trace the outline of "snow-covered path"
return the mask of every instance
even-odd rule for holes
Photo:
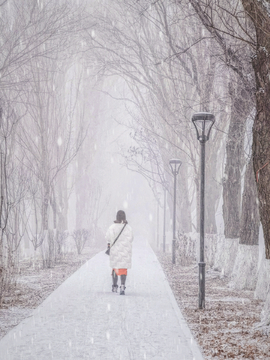
[[[30,318],[26,319],[6,335],[0,342],[0,360],[6,360],[38,360],[96,359],[101,360],[135,360],[146,359],[157,360],[161,359],[172,360],[199,360],[203,359],[199,349],[193,338],[179,309],[159,263],[150,246],[143,240],[135,239],[133,249],[133,268],[128,271],[126,295],[122,296],[111,292],[111,280],[109,264],[109,257],[102,252],[90,260],[69,278],[38,307]]]

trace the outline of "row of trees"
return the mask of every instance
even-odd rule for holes
[[[269,119],[269,44],[270,16],[268,2],[252,0],[237,0],[226,2],[217,0],[143,1],[128,0],[124,1],[106,2],[92,14],[93,30],[85,39],[88,49],[89,60],[96,64],[98,77],[122,78],[125,84],[118,93],[118,100],[125,102],[130,119],[123,124],[129,128],[134,143],[128,150],[122,149],[126,167],[143,175],[148,181],[159,202],[158,192],[163,188],[171,193],[172,179],[168,164],[170,158],[180,158],[183,164],[179,178],[178,227],[180,234],[199,230],[199,147],[191,121],[193,113],[206,110],[216,115],[216,121],[207,147],[206,192],[206,233],[217,234],[217,211],[222,203],[222,215],[225,239],[239,239],[240,245],[258,245],[260,221],[263,228],[265,247],[264,259],[270,260],[270,215]],[[247,267],[257,268],[257,264],[250,264],[247,259],[238,268],[238,272],[251,273]],[[229,252],[224,258],[230,258]]]
[[[267,116],[265,84],[266,75],[258,76],[264,67],[256,65],[259,54],[263,54],[266,62],[268,51],[256,34],[260,29],[259,22],[266,24],[270,21],[265,6],[260,3],[234,1],[225,5],[218,1],[183,1],[179,2],[163,1],[150,1],[138,2],[130,0],[123,3],[116,1],[96,11],[93,16],[94,30],[86,41],[91,50],[91,59],[94,53],[100,75],[124,78],[126,85],[118,99],[124,100],[131,119],[128,125],[137,145],[130,148],[126,160],[126,165],[146,176],[155,193],[160,185],[170,191],[171,176],[167,165],[169,158],[178,156],[183,162],[182,173],[179,207],[179,224],[181,232],[189,232],[193,228],[198,229],[198,218],[194,221],[191,215],[195,202],[198,214],[199,200],[199,153],[190,119],[195,111],[212,111],[217,120],[208,149],[207,194],[208,204],[206,218],[206,231],[214,234],[217,230],[215,215],[222,192],[223,204],[224,231],[227,238],[240,238],[240,244],[258,244],[260,216],[262,223],[265,237],[266,258],[269,258],[269,218],[267,191],[267,148],[269,143],[266,139],[267,127],[261,119],[258,126],[258,116]],[[259,192],[260,215],[257,198],[257,188]],[[257,184],[255,177],[256,171],[258,175]],[[265,38],[269,35],[264,30]],[[255,69],[258,79],[254,77]],[[260,98],[261,105],[257,104]]]
[[[88,150],[92,145],[96,129],[96,124],[86,138],[90,118],[98,118],[98,106],[85,107],[87,83],[95,81],[96,87],[103,91],[103,78],[122,79],[121,87],[117,89],[119,101],[124,101],[129,118],[124,124],[129,130],[134,143],[123,155],[127,167],[142,174],[148,181],[156,197],[161,187],[171,193],[172,179],[168,164],[170,158],[179,157],[182,161],[178,207],[179,232],[186,233],[199,228],[199,146],[190,120],[193,113],[199,111],[209,111],[215,114],[217,120],[207,150],[207,182],[206,233],[217,233],[216,212],[222,196],[225,238],[240,238],[240,244],[258,245],[260,219],[263,226],[265,243],[265,258],[270,259],[269,185],[268,146],[268,112],[267,98],[269,90],[268,62],[269,58],[269,14],[265,2],[237,0],[227,3],[217,0],[148,1],[117,0],[89,5],[85,8],[74,1],[26,0],[19,6],[16,0],[7,0],[1,4],[0,115],[1,119],[0,136],[0,198],[0,251],[1,283],[11,267],[6,265],[16,252],[23,236],[27,235],[36,250],[55,233],[48,230],[57,229],[61,234],[67,227],[69,188],[76,187],[77,221],[81,230],[90,217],[96,224],[100,214],[101,189],[98,178],[92,181],[89,171],[77,172],[84,166],[90,170],[92,157]],[[92,183],[92,187],[85,189],[85,183]],[[74,182],[69,175],[76,172]],[[95,77],[88,77],[94,71]]]
[[[77,174],[75,159],[85,140],[89,127],[93,130],[95,124],[91,117],[85,118],[84,99],[84,80],[86,76],[86,68],[83,63],[82,56],[83,46],[82,35],[89,27],[88,18],[83,6],[74,1],[28,0],[21,2],[14,0],[8,0],[0,3],[0,46],[1,50],[0,65],[0,279],[0,302],[16,270],[20,246],[22,239],[32,242],[34,252],[41,246],[44,266],[53,266],[57,258],[61,253],[61,247],[67,235],[68,202],[71,191],[76,186]],[[89,232],[85,230],[79,234],[77,229],[73,234],[79,253],[89,237]],[[92,193],[99,186],[89,180],[88,186],[93,208],[100,198]],[[76,223],[82,228],[86,225]],[[68,168],[71,163],[73,168]]]

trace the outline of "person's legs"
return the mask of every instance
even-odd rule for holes
[[[125,288],[126,290],[125,284],[127,275],[122,274],[121,277],[121,284],[120,291],[120,295],[125,295]]]
[[[126,280],[126,276],[128,275],[121,275],[121,285],[125,285]]]
[[[118,277],[114,270],[112,272],[112,283],[113,281],[112,290],[113,292],[117,292],[118,284],[117,286],[118,281]]]
[[[125,289],[126,289],[125,285],[127,274],[127,269],[113,269],[112,273],[112,277],[113,281],[112,290],[113,292],[117,292],[118,284],[117,286],[118,279],[118,275],[119,275],[121,280],[120,295],[125,295]]]

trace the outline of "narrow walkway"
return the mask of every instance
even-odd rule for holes
[[[143,241],[136,239],[133,245],[133,268],[128,271],[126,295],[122,296],[111,292],[111,280],[108,256],[101,252],[91,259],[69,278],[36,309],[31,317],[23,321],[6,335],[0,342],[0,360],[65,360],[69,359],[126,360],[138,360],[142,359],[161,360],[202,360],[203,358],[178,307],[158,260],[149,245]]]

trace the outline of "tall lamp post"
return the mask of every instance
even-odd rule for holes
[[[174,176],[174,197],[173,216],[173,231],[172,250],[172,263],[175,264],[175,255],[176,235],[176,230],[175,232],[176,224],[176,176],[178,175],[180,167],[182,163],[179,159],[171,159],[169,162],[171,169],[172,173]]]
[[[201,113],[197,113],[192,116],[192,121],[195,127],[197,135],[197,139],[200,141],[201,147],[201,171],[200,194],[200,251],[199,272],[199,309],[205,308],[205,272],[204,251],[204,211],[205,203],[204,205],[205,183],[205,144],[209,139],[210,132],[215,120],[214,114],[203,112]]]

